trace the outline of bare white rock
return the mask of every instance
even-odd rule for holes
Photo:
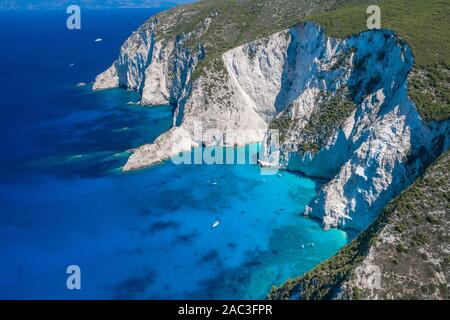
[[[192,51],[184,50],[184,40],[205,32],[214,16],[210,16],[192,33],[167,41],[157,40],[158,28],[165,28],[164,23],[155,19],[143,25],[122,46],[118,60],[95,80],[94,89],[114,88],[120,86],[139,91],[142,97],[141,105],[175,104],[173,128],[163,134],[152,143],[138,148],[129,159],[123,170],[132,170],[146,167],[202,145],[240,145],[264,141],[269,137],[266,133],[272,120],[283,111],[288,113],[296,130],[286,137],[288,148],[284,150],[282,167],[329,179],[304,213],[322,219],[324,228],[339,227],[365,228],[392,197],[415,179],[420,172],[422,158],[411,161],[421,148],[430,149],[436,136],[445,135],[445,144],[448,148],[448,125],[424,125],[407,94],[407,76],[413,63],[410,49],[391,32],[384,30],[365,32],[345,40],[326,37],[323,29],[312,23],[305,23],[233,49],[223,54],[221,61],[224,68],[217,70],[213,67],[205,69],[201,77],[194,79],[193,72],[205,53],[202,44]],[[302,131],[317,108],[321,92],[336,94],[340,88],[352,88],[356,108],[319,151],[300,155],[294,148]],[[346,58],[342,65],[336,66],[344,53]],[[355,65],[356,60],[362,61],[359,66]]]

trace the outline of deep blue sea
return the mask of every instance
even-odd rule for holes
[[[304,207],[314,196],[321,183],[294,173],[283,172],[279,175],[263,176],[256,165],[176,165],[169,162],[138,172],[123,174],[120,169],[126,161],[129,149],[151,142],[171,125],[172,108],[168,106],[144,107],[128,104],[139,100],[138,94],[120,89],[92,92],[89,83],[117,57],[120,46],[129,34],[156,11],[150,10],[124,9],[125,10],[82,11],[82,31],[68,31],[65,26],[65,11],[31,11],[0,12],[0,148],[0,299],[43,299],[177,299],[264,298],[272,285],[279,285],[289,278],[302,274],[333,254],[349,241],[349,236],[340,230],[322,231],[319,222],[301,216]],[[70,264],[81,267],[81,290],[68,290],[66,269]],[[211,227],[215,220],[222,222],[215,228]],[[75,86],[86,81],[87,87]],[[252,145],[246,151],[254,152]]]

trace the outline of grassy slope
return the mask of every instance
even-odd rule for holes
[[[450,2],[441,0],[386,0],[380,2],[382,27],[393,30],[408,42],[411,47],[415,60],[415,67],[409,78],[410,84],[409,92],[421,115],[427,121],[450,119],[449,67],[450,63],[450,44],[448,40],[450,20]],[[274,288],[268,296],[272,299],[288,299],[301,294],[303,299],[327,299],[334,296],[342,283],[348,280],[354,270],[364,259],[382,229],[395,220],[394,227],[401,231],[409,221],[422,221],[427,212],[444,208],[450,210],[448,193],[442,192],[442,186],[450,187],[448,177],[443,174],[449,170],[450,157],[448,153],[437,160],[435,165],[430,167],[426,172],[434,172],[426,178],[417,180],[414,184],[388,205],[377,221],[350,244],[342,249],[337,255],[324,262],[308,273],[293,280],[289,280],[278,289]],[[315,15],[308,18],[323,26],[328,35],[342,38],[366,30],[366,17],[360,13],[365,11],[366,5],[349,4],[336,10]],[[394,253],[406,255],[405,265],[420,255],[414,247],[414,239],[403,240]],[[410,288],[414,298],[425,293],[423,288]],[[402,289],[402,284],[391,290],[397,295]],[[352,298],[358,298],[359,291],[355,288]],[[419,232],[416,224],[413,232],[424,234]],[[447,293],[443,292],[441,297],[448,298]],[[398,261],[393,260],[391,266],[395,265]],[[449,261],[450,257],[444,257],[444,261]]]
[[[438,120],[445,120],[450,118],[450,92],[449,88],[450,78],[450,46],[449,37],[450,15],[450,2],[445,0],[385,0],[378,3],[381,9],[381,20],[382,28],[392,29],[409,43],[412,49],[415,61],[415,67],[410,77],[410,96],[415,103],[423,119],[427,121]],[[349,4],[331,12],[320,13],[309,18],[326,28],[327,34],[336,37],[344,37],[367,29],[366,24],[366,17],[364,13],[367,7],[362,4]]]
[[[450,2],[443,0],[383,0],[377,4],[381,9],[381,20],[382,28],[392,29],[401,36],[411,45],[413,53],[415,57],[415,61],[419,66],[445,63],[450,64],[450,45],[447,40],[449,35],[448,30],[450,23]],[[367,29],[366,24],[367,15],[364,14],[366,10],[367,6],[362,4],[349,4],[343,6],[339,9],[314,15],[311,18],[326,29],[328,35],[341,38]]]
[[[177,14],[178,23],[164,32],[163,39],[173,39],[177,34],[188,33],[197,29],[206,18],[213,13],[218,13],[213,19],[206,33],[199,38],[194,39],[190,44],[191,47],[196,47],[198,43],[202,43],[206,48],[207,54],[205,60],[201,62],[197,69],[196,76],[201,76],[202,68],[209,65],[223,53],[231,49],[259,38],[263,38],[279,31],[284,30],[296,24],[310,14],[339,7],[346,3],[367,3],[371,0],[257,0],[206,0],[176,8],[160,15],[162,21],[166,20],[167,15]],[[178,14],[187,10],[189,14]]]
[[[216,68],[220,68],[221,64],[218,58],[226,51],[253,40],[264,37],[289,27],[301,21],[312,20],[325,27],[329,35],[342,38],[367,29],[366,24],[368,3],[377,3],[381,8],[382,27],[394,30],[410,44],[415,58],[416,65],[410,77],[410,95],[417,106],[422,118],[428,121],[450,119],[450,94],[449,90],[450,74],[450,43],[448,39],[448,27],[450,23],[450,2],[446,0],[346,0],[218,0],[206,0],[176,8],[160,14],[161,21],[165,21],[169,15],[177,15],[177,23],[162,32],[162,38],[173,39],[177,34],[187,33],[197,29],[207,17],[213,13],[218,13],[213,19],[207,32],[189,43],[190,47],[196,47],[199,42],[205,45],[207,54],[196,70],[195,77],[202,76],[204,67],[214,64]]]
[[[315,103],[318,107],[312,114],[306,125],[301,128],[297,127],[299,120],[292,117],[290,110],[291,106],[287,108],[276,117],[270,124],[270,129],[278,129],[280,132],[280,143],[284,144],[287,135],[289,135],[289,131],[302,131],[302,136],[298,137],[296,151],[303,155],[306,152],[318,152],[336,131],[337,129],[341,128],[344,122],[351,114],[356,107],[348,93],[347,90],[339,90],[336,95],[332,95],[326,92],[320,92]],[[287,143],[290,144],[289,140]]]
[[[436,280],[436,272],[441,273],[449,282],[450,274],[450,257],[446,248],[449,240],[448,229],[449,224],[448,215],[450,211],[450,197],[448,191],[450,187],[450,151],[436,160],[427,170],[424,177],[420,178],[397,198],[390,202],[375,223],[334,256],[304,275],[293,280],[289,280],[279,288],[273,288],[269,295],[269,299],[285,299],[296,298],[300,295],[302,299],[329,299],[334,297],[343,284],[347,284],[348,294],[347,298],[368,298],[368,293],[362,290],[351,281],[354,276],[354,270],[362,263],[372,246],[379,243],[374,255],[375,263],[382,269],[384,280],[382,284],[385,290],[378,298],[439,298],[446,299],[450,298],[447,286]],[[378,237],[385,228],[389,228],[384,236],[394,235],[399,239],[393,243],[385,243]],[[431,259],[424,253],[433,254]]]

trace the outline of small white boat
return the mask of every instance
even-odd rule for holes
[[[104,40],[102,38],[98,38],[94,40],[96,41],[94,42],[100,42]]]
[[[211,182],[211,185],[217,185],[217,183],[218,182],[215,181]]]
[[[220,222],[220,220],[217,220],[213,223],[212,228],[215,228],[219,226]]]
[[[75,65],[74,63],[70,63],[68,67],[71,68]]]
[[[79,83],[75,86],[79,87],[82,87],[88,85],[86,83],[82,82]]]

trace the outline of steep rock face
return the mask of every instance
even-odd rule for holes
[[[288,281],[278,288],[273,288],[268,296],[272,299],[305,299],[309,300],[350,299],[449,299],[450,258],[448,246],[449,230],[450,199],[448,193],[450,186],[450,151],[447,151],[429,166],[424,174],[398,196],[388,204],[374,223],[333,257],[319,265],[308,273]]]
[[[360,262],[355,266],[354,270],[340,286],[336,294],[335,299],[445,299],[449,299],[450,261],[448,246],[450,220],[449,219],[450,210],[448,192],[450,188],[450,153],[447,152],[428,168],[425,175],[419,179],[403,193],[385,214],[389,214],[389,222],[381,225],[373,237],[373,244],[366,256],[362,257]]]
[[[324,227],[343,227],[363,230],[373,221],[384,205],[415,179],[427,163],[448,148],[448,124],[425,126],[407,95],[407,76],[413,65],[413,60],[409,47],[391,32],[386,30],[366,32],[342,41],[327,38],[321,29],[308,23],[307,26],[292,30],[294,40],[289,47],[284,86],[279,96],[288,107],[275,119],[273,128],[283,131],[281,141],[282,167],[301,171],[307,174],[332,179],[320,191],[316,198],[305,208],[305,214],[322,218]],[[444,139],[438,147],[436,141]]]
[[[196,78],[192,78],[196,66],[207,54],[200,43],[195,50],[187,49],[186,43],[208,30],[213,13],[192,34],[183,34],[168,41],[157,38],[168,22],[161,24],[155,19],[142,26],[122,47],[119,59],[106,71],[97,77],[94,89],[122,86],[137,90],[142,93],[142,104],[176,104],[172,129],[162,135],[152,144],[139,147],[125,165],[124,170],[138,169],[172,157],[199,145],[240,145],[256,142],[272,143],[273,134],[268,128],[280,130],[280,137],[281,167],[301,171],[309,175],[330,179],[304,213],[323,219],[324,227],[349,227],[364,229],[388,201],[416,178],[425,164],[448,147],[448,124],[424,124],[407,95],[407,76],[414,62],[409,47],[391,32],[384,30],[366,32],[344,40],[328,38],[320,27],[312,23],[306,23],[230,50],[217,59]],[[263,158],[272,159],[273,148],[267,148]]]
[[[154,20],[143,25],[128,38],[121,48],[119,58],[113,63],[111,67],[97,77],[93,87],[94,90],[113,88],[120,86],[136,90],[142,90],[144,82],[143,72],[152,61],[155,50],[154,46],[155,26],[157,21]]]
[[[190,93],[192,73],[197,63],[204,55],[203,47],[199,45],[196,51],[187,49],[184,44],[196,35],[190,34],[178,36],[174,39],[164,40],[157,37],[166,24],[161,24],[157,18],[153,18],[143,25],[127,39],[120,50],[119,58],[104,72],[97,77],[93,86],[94,90],[108,89],[118,87],[122,87],[141,92],[141,105],[156,105],[173,104],[177,106],[173,124],[176,124],[178,112],[183,106]]]

